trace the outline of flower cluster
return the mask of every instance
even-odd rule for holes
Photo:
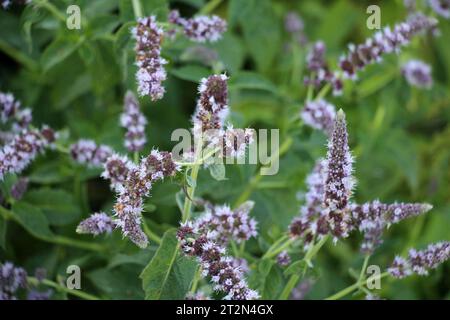
[[[124,112],[121,114],[120,121],[121,126],[127,130],[125,137],[125,146],[130,152],[134,152],[142,150],[146,142],[145,131],[145,127],[147,123],[146,118],[140,110],[138,102],[132,91],[127,91],[124,101]]]
[[[20,101],[16,100],[11,93],[6,93],[0,92],[0,119],[1,123],[6,123],[11,121],[13,130],[17,132],[28,127],[32,120],[31,109],[27,108],[22,109]]]
[[[22,268],[16,267],[10,262],[5,262],[4,264],[0,264],[0,300],[15,300],[16,298],[15,294],[20,288],[25,289],[28,284],[27,279],[27,275],[26,271]]]
[[[111,179],[111,184],[117,193],[117,200],[114,206],[115,218],[114,222],[118,228],[122,230],[123,235],[140,247],[146,247],[148,243],[147,237],[141,228],[141,215],[143,204],[143,199],[149,195],[153,183],[166,177],[172,176],[180,169],[173,161],[171,153],[167,152],[161,152],[157,150],[152,150],[150,154],[141,160],[139,164],[135,164],[124,157],[113,155],[106,161],[104,168],[103,177]]]
[[[352,194],[352,190],[354,186],[354,179],[352,175],[352,167],[353,159],[350,153],[348,143],[348,136],[346,124],[344,111],[340,110],[337,114],[332,135],[329,141],[328,148],[327,159],[325,165],[326,176],[324,190],[324,208],[332,235],[337,238],[346,237],[349,230],[349,201]]]
[[[70,146],[70,153],[73,159],[78,163],[87,165],[91,167],[101,167],[112,153],[113,152],[111,148],[105,145],[97,145],[94,141],[85,139],[81,139],[75,143]]]
[[[413,249],[410,250],[407,258],[406,259],[399,256],[395,257],[394,261],[388,271],[394,278],[403,278],[412,274],[413,273],[420,275],[428,275],[428,270],[437,268],[442,263],[450,258],[450,241],[442,242],[430,245],[425,249],[420,251]]]
[[[319,99],[321,100],[309,101],[307,102],[302,110],[301,109],[300,115],[304,123],[316,129],[324,131],[329,137],[333,130],[333,126],[336,113],[334,105],[330,104],[325,99]]]
[[[277,257],[277,261],[278,265],[282,266],[286,266],[290,264],[291,263],[291,259],[287,251],[282,251]]]
[[[76,232],[82,234],[89,234],[98,235],[104,233],[111,233],[114,228],[116,224],[114,220],[103,212],[93,214],[89,217],[81,222],[77,227]]]
[[[19,173],[23,171],[38,154],[44,151],[44,149],[51,146],[55,139],[55,134],[53,130],[45,126],[41,129],[26,129],[14,136],[14,139],[0,149],[0,179],[1,181],[6,173]]]
[[[323,159],[318,159],[311,173],[307,176],[306,181],[308,191],[305,196],[305,204],[300,209],[300,216],[293,219],[289,227],[290,235],[293,237],[303,237],[305,248],[309,245],[316,235],[323,236],[329,232],[327,217],[323,209],[324,191],[324,184],[326,177],[326,173],[325,168],[327,162]]]
[[[28,291],[27,294],[27,300],[48,300],[53,292],[49,290],[43,292],[36,289],[32,287],[28,281],[28,274],[23,268],[14,266],[11,262],[6,262],[2,264],[0,262],[0,300],[16,300],[20,289],[24,289]],[[46,272],[45,269],[39,268],[35,272],[35,276],[38,282],[42,282],[46,276]]]
[[[229,206],[225,205],[221,206],[215,206],[207,205],[205,214],[195,221],[195,225],[198,230],[203,233],[208,233],[209,240],[212,240],[221,245],[226,245],[231,239],[239,243],[246,241],[252,237],[256,237],[257,233],[256,228],[256,221],[252,218],[249,217],[249,213],[255,204],[249,200],[236,209],[232,211]]]
[[[364,239],[361,248],[364,253],[369,254],[373,252],[382,242],[382,234],[385,228],[392,224],[397,223],[408,218],[417,216],[431,210],[432,206],[428,204],[416,203],[403,203],[385,204],[378,201],[373,201],[362,205],[352,204],[351,206],[352,218],[352,226],[362,232],[364,236]]]
[[[136,44],[135,48],[136,54],[136,65],[138,66],[138,70],[136,74],[136,78],[138,83],[138,92],[140,96],[150,96],[153,101],[161,99],[165,92],[165,90],[162,83],[167,77],[164,65],[168,62],[161,57],[161,44],[163,36],[163,30],[157,25],[156,18],[153,16],[138,19],[138,26],[132,29],[132,34],[136,40]]]
[[[410,85],[415,86],[419,88],[431,88],[433,81],[431,74],[431,66],[419,60],[410,60],[402,66],[402,72],[405,78]]]
[[[439,15],[447,19],[450,19],[450,1],[448,0],[429,0],[429,4],[432,9]]]
[[[247,146],[253,142],[254,131],[250,129],[236,129],[231,126],[224,129],[224,121],[229,112],[228,103],[228,99],[227,76],[223,74],[221,75],[213,75],[202,79],[199,86],[200,97],[197,103],[196,111],[193,117],[193,133],[196,140],[201,138],[212,148],[217,148],[221,150],[220,155],[224,157],[239,157],[244,154]]]
[[[210,240],[208,234],[203,233],[189,221],[188,223],[182,224],[177,233],[177,237],[180,243],[182,251],[186,254],[192,256],[197,257],[201,267],[203,276],[209,276],[215,285],[214,289],[218,291],[222,291],[226,293],[224,299],[239,300],[252,300],[260,297],[257,292],[249,288],[239,267],[233,267],[233,258],[227,256],[225,248]]]
[[[304,45],[306,44],[308,40],[304,32],[304,23],[301,17],[295,12],[291,11],[286,14],[284,21],[285,30],[292,35],[295,40],[297,40],[300,45]]]
[[[168,18],[169,22],[177,25],[182,27],[184,33],[190,40],[201,43],[209,41],[210,42],[214,42],[220,39],[227,28],[226,21],[215,15],[211,16],[198,16],[188,19],[181,17],[177,10],[172,10],[169,14]]]
[[[329,67],[325,59],[326,47],[322,41],[317,41],[313,46],[307,56],[307,68],[311,75],[304,78],[305,85],[311,85],[315,87],[320,87],[324,83],[328,83],[332,86],[334,95],[338,95],[342,94],[342,90],[343,86],[342,80],[334,73],[330,71]]]
[[[373,37],[366,40],[365,43],[357,45],[350,45],[349,52],[340,59],[339,65],[345,78],[355,79],[357,71],[362,69],[370,64],[381,61],[383,55],[394,52],[399,52],[402,47],[409,44],[413,36],[428,30],[432,30],[436,27],[437,23],[435,19],[427,17],[419,13],[412,15],[404,22],[395,25],[392,29],[388,27],[376,33]]]

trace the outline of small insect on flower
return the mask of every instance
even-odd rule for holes
[[[434,11],[437,14],[447,19],[450,19],[450,0],[430,0],[428,1],[430,6]]]
[[[163,38],[163,31],[157,24],[155,16],[146,17],[138,19],[138,25],[132,29],[132,34],[136,40],[135,50],[136,52],[136,64],[138,68],[136,75],[138,86],[138,92],[140,96],[150,96],[151,100],[155,101],[164,97],[165,90],[161,83],[167,78],[167,75],[163,65],[168,63],[164,58],[161,57],[161,45]]]
[[[111,233],[114,228],[115,228],[116,224],[114,220],[103,212],[93,214],[88,218],[82,221],[77,227],[76,232],[82,234],[89,234],[98,235],[104,233]]]
[[[410,60],[402,66],[402,72],[405,78],[410,85],[420,88],[430,89],[433,83],[433,79],[431,75],[431,66],[419,60]]]
[[[415,273],[419,275],[428,275],[428,270],[436,268],[450,258],[450,244],[449,240],[444,242],[439,242],[435,244],[430,244],[425,250],[419,250],[411,249],[406,259],[399,256],[395,257],[394,261],[388,271],[394,278],[403,278],[412,274]]]
[[[171,23],[175,24],[183,28],[183,32],[190,40],[201,43],[208,42],[215,42],[222,38],[222,34],[227,30],[227,25],[226,21],[215,15],[211,16],[206,16],[202,15],[187,19],[186,18],[182,18],[177,10],[172,10],[169,14],[168,19]]]
[[[144,115],[140,110],[139,104],[136,98],[132,92],[128,91],[125,96],[124,103],[124,112],[121,114],[120,121],[121,126],[127,130],[124,144],[128,151],[133,152],[140,151],[144,146],[146,142],[145,128],[147,121]]]

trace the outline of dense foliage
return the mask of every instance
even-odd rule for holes
[[[450,14],[447,1],[377,1],[381,11],[381,24],[392,29],[369,30],[367,7],[375,1],[175,0],[33,0],[12,2],[0,11],[0,130],[0,298],[61,299],[183,299],[187,298],[282,299],[364,298],[409,299],[450,299],[449,263],[442,263],[449,257],[450,185]],[[220,137],[232,141],[239,133],[232,128],[280,129],[279,149],[268,151],[281,158],[277,175],[261,175],[259,164],[195,165],[199,155],[195,151],[176,161],[169,152],[176,143],[170,136],[177,127],[191,130],[195,137],[206,129],[232,129]],[[231,144],[219,149],[223,157],[241,156],[253,139],[251,131],[242,131],[242,145]],[[364,286],[366,266],[375,264],[381,268],[381,289],[369,290]],[[81,290],[66,289],[67,267],[75,264],[81,269]],[[81,29],[68,29],[66,8],[76,3],[81,10]],[[200,142],[217,151],[213,135]]]

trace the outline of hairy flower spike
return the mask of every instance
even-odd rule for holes
[[[410,85],[420,88],[429,88],[433,85],[433,80],[431,74],[431,66],[419,60],[410,60],[402,66],[402,72],[405,78]]]
[[[147,122],[146,118],[140,110],[138,102],[132,91],[127,91],[124,101],[124,112],[121,114],[120,121],[121,126],[127,130],[125,137],[125,146],[129,152],[133,152],[140,151],[144,146],[146,142],[145,129]]]
[[[177,10],[172,10],[169,14],[168,20],[172,23],[178,25],[182,27],[185,35],[191,40],[193,41],[202,43],[207,42],[215,42],[219,40],[222,36],[222,34],[226,31],[227,27],[226,21],[215,15],[211,16],[199,16],[188,19],[182,18]]]
[[[257,292],[249,288],[239,267],[233,267],[233,261],[234,259],[226,255],[226,249],[215,242],[208,239],[209,235],[202,232],[190,222],[181,225],[177,233],[177,237],[180,243],[182,251],[188,255],[197,257],[201,267],[203,276],[209,276],[214,284],[214,289],[218,291],[222,291],[226,293],[224,299],[237,300],[249,300],[258,299],[259,296]]]
[[[151,100],[154,101],[161,99],[165,92],[165,90],[161,83],[167,78],[166,72],[163,66],[168,62],[161,57],[161,44],[163,36],[163,31],[157,24],[156,19],[153,15],[149,17],[138,19],[138,26],[132,29],[132,34],[136,40],[136,44],[135,48],[136,54],[136,64],[139,68],[136,74],[136,78],[138,83],[138,92],[140,96],[150,96]]]
[[[113,152],[111,148],[105,145],[97,145],[93,140],[81,139],[70,146],[70,153],[73,159],[80,164],[84,164],[90,167],[101,167],[106,162],[107,158],[111,156]]]
[[[450,19],[450,1],[448,0],[430,0],[428,1],[430,6],[434,11],[437,14],[447,19]]]
[[[47,127],[43,127],[41,130],[33,129],[27,129],[16,135],[14,137],[12,141],[5,145],[0,150],[0,179],[1,181],[6,173],[19,173],[23,171],[38,154],[43,152],[45,148],[50,147],[55,138],[54,131]]]
[[[112,189],[118,191],[122,189],[126,179],[131,165],[131,161],[127,157],[116,154],[112,154],[106,161],[104,165],[104,170],[102,174],[102,177],[110,180],[111,186]]]
[[[304,122],[306,124],[316,129],[324,131],[324,133],[330,136],[333,130],[334,120],[336,115],[335,106],[322,99],[319,100],[307,102],[301,112],[300,115]]]
[[[341,57],[339,65],[345,78],[355,79],[357,71],[364,69],[368,65],[376,62],[380,62],[384,54],[388,54],[394,52],[398,53],[402,47],[409,44],[413,36],[429,30],[433,31],[438,23],[435,19],[427,17],[419,13],[411,15],[405,22],[395,25],[392,29],[387,27],[377,33],[371,38],[367,39],[365,43],[357,45],[351,45],[347,54]]]
[[[447,241],[429,245],[426,249],[420,251],[413,249],[410,250],[407,259],[397,256],[388,270],[391,275],[396,278],[402,278],[410,275],[413,273],[420,275],[428,275],[428,270],[437,268],[441,264],[450,258],[450,242],[448,241]]]
[[[107,215],[103,212],[93,214],[88,218],[82,221],[77,227],[76,232],[82,234],[92,234],[96,236],[103,233],[111,233],[115,226],[115,222]]]
[[[325,182],[324,203],[325,208],[328,214],[328,221],[330,225],[331,233],[336,237],[346,237],[349,227],[349,219],[348,206],[354,184],[354,179],[352,176],[352,165],[353,159],[350,153],[348,143],[348,136],[346,124],[344,111],[340,110],[337,114],[332,135],[329,141],[326,165],[326,172],[327,174]]]

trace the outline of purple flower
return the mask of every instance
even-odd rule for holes
[[[349,52],[340,59],[339,65],[345,78],[355,79],[357,71],[364,69],[368,65],[376,62],[380,62],[384,54],[388,54],[394,52],[398,53],[402,47],[408,45],[414,36],[428,30],[432,30],[436,27],[437,23],[435,19],[427,17],[419,13],[411,15],[405,22],[397,24],[393,28],[387,27],[382,30],[377,32],[373,37],[368,39],[362,44],[349,46]]]
[[[177,233],[177,237],[180,243],[182,251],[188,255],[197,257],[204,277],[209,276],[214,285],[214,289],[218,291],[222,291],[226,293],[224,299],[237,300],[249,300],[258,299],[259,296],[257,292],[249,288],[240,268],[233,266],[233,258],[227,256],[225,248],[208,238],[208,234],[203,233],[191,223],[189,222],[185,224],[182,224]]]
[[[339,110],[335,120],[333,132],[328,144],[328,150],[326,164],[325,168],[326,172],[324,199],[324,205],[331,233],[337,238],[342,237],[346,237],[349,230],[349,217],[348,206],[354,184],[354,179],[352,175],[352,167],[353,159],[350,153],[348,142],[348,135],[346,126],[345,115],[343,111]]]
[[[413,273],[420,275],[428,275],[428,270],[437,268],[441,264],[450,258],[450,241],[445,241],[434,244],[430,244],[426,249],[422,250],[410,249],[407,260],[397,255],[388,271],[394,278],[402,278],[410,275]]]
[[[431,88],[433,81],[431,74],[431,66],[419,60],[410,60],[402,66],[402,72],[405,78],[410,85],[415,86],[421,88]]]
[[[211,298],[203,292],[201,291],[199,291],[195,293],[188,293],[186,297],[186,300],[211,300]]]
[[[1,123],[6,123],[11,121],[13,130],[19,132],[23,129],[28,127],[32,120],[31,109],[27,108],[23,109],[21,107],[21,103],[17,100],[15,100],[14,96],[10,93],[6,93],[0,92],[0,119]]]
[[[303,280],[298,286],[293,289],[290,298],[290,300],[304,300],[305,296],[309,293],[312,288],[314,284],[314,280],[310,278],[306,278],[308,279]]]
[[[175,175],[179,168],[173,161],[171,152],[161,152],[157,150],[152,150],[151,153],[138,164],[134,164],[119,157],[115,156],[109,159],[105,168],[104,177],[112,177],[112,184],[117,193],[117,198],[114,210],[116,217],[115,223],[122,231],[123,235],[140,247],[145,248],[148,243],[147,237],[141,228],[143,199],[148,196],[153,183],[166,177]]]
[[[6,173],[20,173],[31,163],[38,154],[43,152],[45,148],[50,147],[54,141],[55,137],[53,130],[47,127],[43,127],[41,130],[33,129],[26,129],[14,136],[13,140],[0,149],[0,179],[1,181]]]
[[[319,100],[307,102],[301,112],[300,115],[304,123],[316,129],[324,131],[328,135],[330,136],[333,130],[333,126],[336,113],[334,105],[333,105],[322,99]]]
[[[198,16],[188,19],[182,18],[177,10],[174,10],[169,13],[168,21],[172,23],[178,25],[182,27],[185,35],[191,40],[193,41],[202,43],[207,42],[215,42],[221,38],[223,33],[226,31],[227,27],[226,21],[215,15],[211,16]]]
[[[103,178],[110,180],[110,185],[113,190],[120,191],[124,184],[130,169],[132,165],[131,161],[127,157],[116,154],[112,154],[106,161],[104,165],[104,170],[102,174]]]
[[[286,266],[290,264],[291,263],[291,259],[287,251],[282,251],[277,257],[277,261],[278,265],[282,266]]]
[[[428,1],[431,8],[439,15],[447,19],[449,19],[450,17],[450,1],[448,0],[430,0]]]
[[[88,218],[82,221],[78,226],[76,230],[77,233],[98,235],[104,233],[111,233],[114,228],[116,224],[114,220],[103,212],[93,214]]]
[[[106,162],[107,158],[111,156],[113,152],[111,148],[105,145],[98,145],[92,140],[81,139],[70,146],[70,153],[73,159],[77,162],[81,164],[85,164],[91,167],[101,167]]]
[[[138,102],[132,91],[127,91],[124,101],[124,111],[121,115],[120,120],[121,126],[127,130],[125,137],[125,146],[130,152],[134,152],[142,150],[146,142],[145,132],[145,128],[147,121],[144,115],[140,110]]]
[[[51,289],[49,289],[45,291],[40,291],[33,289],[29,291],[27,295],[27,300],[49,300],[53,292]]]
[[[220,206],[206,206],[206,213],[196,221],[196,227],[203,233],[208,233],[208,238],[222,245],[227,245],[232,239],[238,243],[246,241],[252,237],[256,237],[257,233],[256,228],[256,221],[249,216],[249,213],[255,204],[249,200],[233,211],[228,205]]]
[[[21,288],[26,288],[28,284],[26,271],[22,268],[16,267],[10,262],[5,262],[4,264],[0,264],[0,300],[15,300],[16,298],[15,293]]]
[[[167,77],[164,65],[168,62],[161,57],[161,46],[163,35],[163,31],[157,24],[155,16],[152,16],[138,19],[138,26],[132,29],[132,34],[136,40],[136,44],[135,48],[136,54],[136,64],[138,68],[136,75],[138,86],[138,92],[140,96],[150,96],[152,101],[158,100],[162,98],[165,92],[165,90],[162,83]]]
[[[286,14],[284,22],[285,28],[286,31],[290,33],[296,33],[304,30],[304,23],[300,16],[295,12],[290,11]]]

